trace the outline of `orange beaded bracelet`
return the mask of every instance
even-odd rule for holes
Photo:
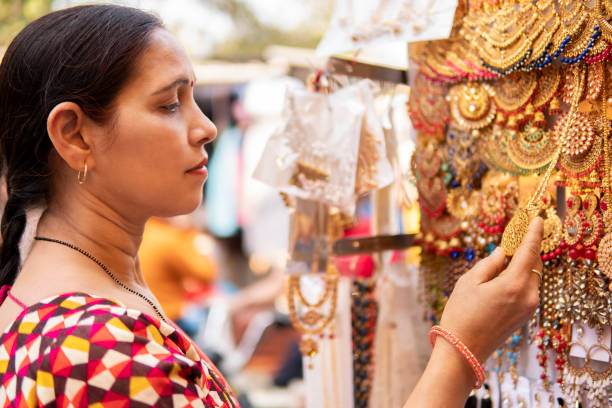
[[[459,340],[456,336],[449,331],[439,326],[433,326],[429,332],[431,346],[434,347],[437,336],[441,336],[456,348],[467,360],[473,369],[477,379],[474,389],[478,389],[481,388],[485,380],[485,375],[483,366],[482,366],[474,355],[464,343]]]

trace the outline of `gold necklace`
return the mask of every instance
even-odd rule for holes
[[[446,53],[446,61],[448,65],[453,66],[457,73],[463,76],[477,76],[478,72],[464,60],[467,51],[463,48],[465,45],[461,43],[465,40],[461,40],[459,41],[453,41],[453,42],[450,48]]]
[[[546,254],[550,254],[557,250],[560,244],[562,239],[563,225],[561,220],[557,214],[553,202],[552,195],[548,194],[545,212],[546,216],[543,225],[543,232],[541,253]]]
[[[541,111],[551,104],[561,83],[561,76],[560,69],[553,65],[551,65],[541,71],[538,81],[537,91],[534,93],[532,103],[535,110],[537,111]]]
[[[520,245],[527,232],[531,216],[538,213],[541,205],[541,198],[547,187],[551,175],[558,162],[562,149],[558,147],[551,161],[547,170],[537,188],[535,192],[530,198],[525,207],[519,209],[507,225],[502,237],[501,245],[507,255],[513,255]],[[570,113],[576,113],[578,107],[579,99],[576,95],[570,108]],[[578,77],[578,87],[582,89],[584,78],[584,70],[581,64],[581,68]],[[569,120],[566,121],[565,134],[572,128],[573,122],[575,115],[571,115]],[[565,139],[561,139],[561,146],[565,143]]]
[[[500,171],[514,175],[522,175],[526,173],[513,163],[508,156],[507,151],[506,133],[503,127],[497,124],[495,124],[492,128],[488,128],[484,131],[480,132],[484,134],[480,138],[481,142],[479,148],[482,153],[481,156],[487,163],[489,167],[494,168]]]
[[[465,37],[471,43],[473,47],[480,50],[480,58],[487,67],[503,74],[517,68],[530,58],[533,51],[531,47],[533,38],[537,37],[545,26],[539,23],[539,14],[530,2],[521,2],[518,7],[508,3],[494,15],[494,22],[490,27],[488,23],[482,24],[475,23],[472,28],[463,31]]]
[[[413,91],[411,92],[409,102],[409,111],[412,122],[415,129],[421,130],[430,135],[443,135],[444,128],[449,119],[449,108],[448,103],[445,97],[446,91],[446,86],[427,80],[425,76],[421,73],[416,77]]]
[[[587,115],[578,111],[570,112],[558,119],[553,131],[553,137],[556,143],[561,149],[561,153],[566,156],[580,156],[589,151],[595,140],[595,134],[592,123]],[[572,126],[568,127],[570,121]]]
[[[464,132],[452,126],[448,130],[446,141],[447,140],[449,165],[451,172],[459,183],[464,186],[473,183],[475,178],[478,178],[478,174],[483,173],[480,170],[482,163],[477,148],[476,138],[470,133]]]
[[[496,21],[492,28],[488,30],[487,26],[481,25],[476,26],[475,30],[478,35],[493,46],[500,49],[505,49],[510,46],[526,33],[529,28],[533,26],[538,16],[533,6],[529,4],[529,9],[517,11],[514,15],[508,17],[506,22],[500,21]],[[511,32],[506,31],[513,27],[515,31]]]
[[[527,171],[540,171],[546,168],[552,160],[555,154],[557,147],[554,142],[550,137],[550,132],[538,127],[533,126],[530,121],[522,132],[510,131],[507,132],[507,154],[511,161],[518,167]]]
[[[538,5],[540,17],[538,23],[539,27],[530,32],[530,37],[532,40],[532,54],[527,64],[531,65],[535,63],[545,56],[547,52],[550,53],[549,48],[553,39],[557,34],[561,26],[561,22],[554,8],[554,4],[550,1],[549,4],[542,8]]]
[[[604,163],[604,171],[602,189],[603,187],[603,197],[600,206],[603,213],[604,223],[604,235],[599,244],[597,255],[597,259],[602,273],[612,280],[612,208],[608,208],[612,203],[612,196],[611,191],[612,187],[610,170],[612,170],[610,164],[610,158],[609,139],[611,132],[610,120],[606,116],[607,108],[607,87],[604,86],[601,93],[601,99],[603,128],[602,131]],[[612,283],[608,289],[612,290]],[[604,82],[606,80],[604,72]]]
[[[448,193],[447,202],[447,207],[448,211],[451,215],[459,220],[471,219],[477,216],[478,212],[478,203],[480,199],[480,193],[476,190],[470,190],[462,188],[455,188]]]
[[[595,62],[588,65],[587,85],[586,96],[586,100],[591,101],[595,101],[597,100],[604,85],[604,62],[600,61],[599,62]]]
[[[378,165],[380,157],[379,151],[381,150],[383,141],[370,131],[364,120],[362,124],[359,144],[357,164],[357,172],[355,180],[355,194],[359,195],[375,189],[378,185],[377,175],[378,171]]]
[[[565,36],[569,36],[573,37],[580,29],[588,16],[588,13],[584,12],[584,4],[582,0],[559,0],[557,12],[563,24]]]
[[[492,86],[494,92],[492,96],[499,110],[506,114],[519,112],[524,108],[527,103],[531,100],[537,85],[537,75],[535,71],[529,71],[527,72],[518,72],[512,73],[501,78],[494,82]]]
[[[298,332],[302,335],[302,339],[300,343],[300,351],[304,356],[312,358],[318,353],[319,349],[315,336],[319,335],[328,327],[335,317],[337,298],[338,274],[334,266],[330,262],[326,275],[326,289],[327,295],[321,299],[329,300],[329,309],[327,314],[323,314],[313,305],[324,305],[321,301],[309,305],[303,314],[298,314],[295,299],[295,294],[299,293],[300,300],[304,299],[299,288],[299,282],[300,276],[290,276],[287,291],[287,296],[290,320]]]
[[[560,69],[557,67],[552,65],[542,70],[538,79],[537,90],[534,94],[532,102],[535,110],[544,110],[548,105],[558,91],[561,80]]]
[[[563,86],[561,90],[561,100],[566,104],[570,105],[574,99],[574,98],[578,98],[579,102],[581,100],[584,90],[584,86],[580,86],[576,78],[582,68],[578,64],[574,64],[567,68],[564,73]]]
[[[567,58],[576,58],[588,47],[591,42],[593,34],[596,32],[595,27],[597,25],[594,19],[588,17],[580,26],[572,36],[572,40],[569,41],[563,51],[563,56]],[[599,51],[599,46],[596,46],[595,52]],[[591,44],[592,47],[601,42],[596,42],[595,44]],[[589,51],[593,53],[593,50]]]
[[[612,6],[608,0],[595,0],[594,6],[593,15],[598,25],[603,38],[608,42],[612,43],[612,25],[609,21],[612,16]]]
[[[448,43],[443,40],[434,42],[428,48],[425,55],[425,63],[431,67],[436,73],[444,77],[451,79],[456,77],[457,73],[451,66],[447,64],[446,50],[449,46]]]
[[[449,96],[451,116],[457,126],[464,130],[472,131],[480,129],[489,125],[495,117],[496,112],[496,108],[491,99],[492,90],[489,84],[473,82],[463,84],[459,84],[452,87],[449,92]]]
[[[603,142],[602,138],[597,138],[593,143],[587,152],[580,155],[563,155],[559,161],[559,169],[568,177],[578,179],[590,175],[600,162],[602,157],[603,145],[602,147]]]

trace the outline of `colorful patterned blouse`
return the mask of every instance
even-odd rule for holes
[[[49,298],[25,309],[16,320],[0,337],[0,407],[151,407],[239,407],[227,384],[216,368],[188,337],[175,327],[139,311],[127,308],[115,301],[79,293],[70,293]],[[0,305],[11,294],[6,286],[0,289]]]

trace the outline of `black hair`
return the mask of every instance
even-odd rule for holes
[[[110,119],[114,110],[114,101],[134,70],[135,61],[148,46],[151,33],[163,25],[155,16],[134,8],[111,5],[89,5],[69,8],[48,14],[27,25],[10,44],[0,65],[0,169],[6,178],[7,198],[1,222],[2,247],[0,255],[0,286],[13,283],[20,268],[19,243],[26,225],[26,210],[47,200],[50,191],[51,175],[49,160],[53,146],[47,133],[47,118],[53,108],[61,102],[69,101],[78,104],[87,116],[101,123]]]

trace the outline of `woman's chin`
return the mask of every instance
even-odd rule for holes
[[[181,202],[175,202],[170,206],[160,212],[157,216],[164,217],[172,217],[191,213],[197,209],[201,205],[202,201],[202,195],[200,194],[199,196],[194,198],[190,200],[181,200]]]

